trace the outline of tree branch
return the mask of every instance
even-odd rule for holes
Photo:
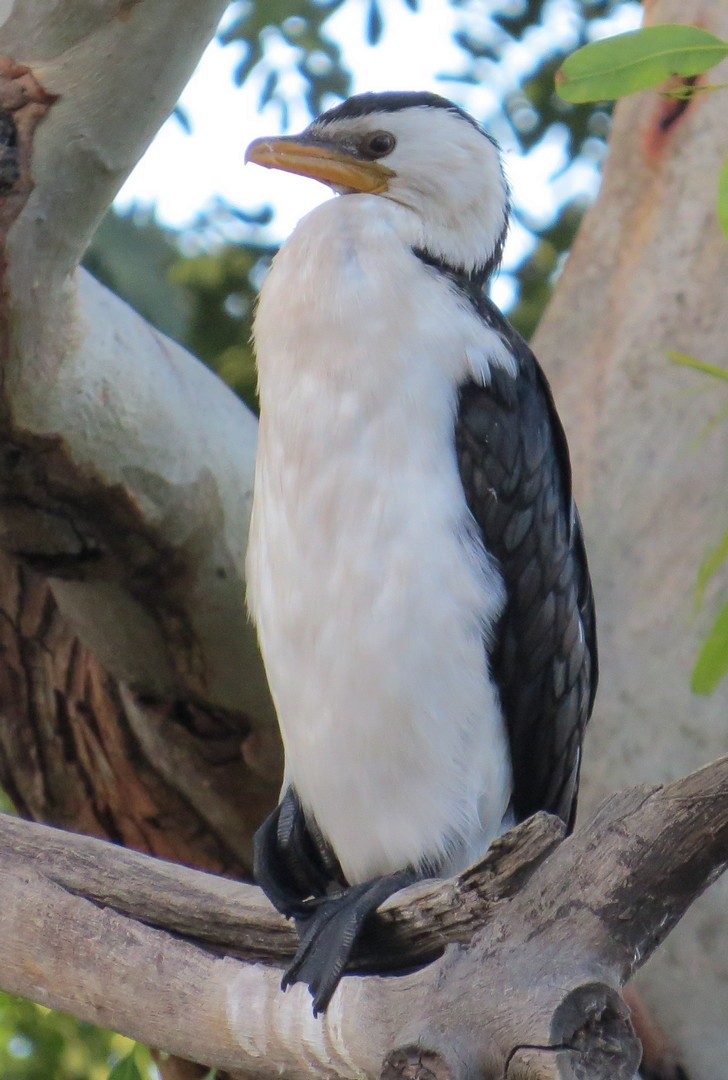
[[[248,531],[257,427],[255,418],[222,382],[182,348],[165,338],[77,267],[89,238],[119,187],[174,104],[226,6],[226,0],[152,0],[142,4],[108,0],[90,6],[77,0],[41,0],[31,9],[14,3],[0,20],[0,51],[8,58],[0,69],[0,106],[17,132],[18,150],[13,183],[0,192],[3,291],[0,295],[0,474],[5,550],[49,576],[63,615],[108,671],[134,688],[163,700],[183,698],[247,714],[257,727],[276,729],[255,637],[244,608],[244,556]]]
[[[192,938],[248,960],[282,965],[292,957],[298,941],[293,926],[275,911],[258,888],[112,846],[103,841],[0,815],[0,854],[29,862],[49,880],[63,889],[146,924]],[[557,819],[541,813],[497,840],[479,866],[446,883],[431,881],[413,886],[398,896],[410,897],[385,910],[383,933],[363,965],[376,965],[383,952],[401,956],[403,965],[433,958],[449,942],[468,942],[489,912],[516,892],[563,837],[563,824]]]
[[[0,14],[0,112],[11,135],[0,183],[0,605],[3,668],[0,679],[7,719],[0,734],[0,777],[26,813],[221,871],[248,873],[251,833],[275,801],[282,762],[277,728],[254,633],[245,611],[244,557],[249,522],[257,420],[224,384],[186,351],[163,336],[76,266],[91,235],[115,193],[176,101],[226,6],[225,0],[98,0],[39,0],[36,4],[6,3]]]
[[[389,902],[383,911],[384,935],[368,947],[392,950],[403,964],[447,948],[441,958],[405,976],[345,978],[323,1020],[314,1021],[305,988],[278,993],[279,969],[255,959],[279,960],[291,954],[293,934],[257,890],[20,821],[3,818],[0,839],[0,981],[3,988],[128,1033],[160,1047],[204,1063],[272,1077],[384,1076],[391,1080],[428,1069],[443,1080],[471,1076],[528,1080],[585,1075],[612,1080],[632,1077],[640,1054],[617,988],[642,964],[695,898],[728,865],[728,757],[667,787],[631,789],[607,800],[589,825],[559,844],[559,827],[541,816],[510,833],[482,864],[453,881],[426,884]]]

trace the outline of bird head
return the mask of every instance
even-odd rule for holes
[[[499,263],[508,222],[509,195],[497,145],[467,113],[445,98],[426,92],[360,93],[321,115],[299,135],[256,139],[247,149],[245,160],[320,180],[342,196],[363,194],[389,200],[406,208],[414,216],[415,228],[408,231],[409,242],[429,257],[463,273],[487,277]]]

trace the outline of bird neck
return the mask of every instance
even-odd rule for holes
[[[465,294],[475,299],[485,295],[488,282],[500,263],[500,251],[483,264],[470,270],[454,265],[442,256],[436,255],[424,248],[412,247],[413,252],[422,263],[448,278]]]

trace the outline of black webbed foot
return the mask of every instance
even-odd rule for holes
[[[288,917],[305,916],[308,909],[304,901],[327,895],[327,889],[333,884],[346,885],[337,862],[321,837],[312,835],[308,827],[302,807],[294,790],[288,788],[281,802],[258,829],[254,837],[254,877],[278,911]]]
[[[295,919],[300,939],[298,950],[282,981],[283,990],[295,982],[306,982],[314,999],[314,1014],[324,1011],[349,962],[355,955],[356,944],[366,921],[390,895],[414,881],[417,875],[412,871],[404,871],[349,887],[337,859],[314,823],[307,821],[296,792],[292,788],[287,790],[281,802],[257,831],[254,838],[254,873],[257,882],[277,909],[284,915]]]
[[[314,1016],[325,1010],[349,962],[355,954],[356,945],[366,921],[389,896],[416,880],[415,872],[407,870],[349,887],[337,895],[308,901],[305,914],[296,914],[296,923],[300,938],[300,944],[292,963],[284,975],[281,986],[284,990],[296,982],[306,982],[313,997]]]

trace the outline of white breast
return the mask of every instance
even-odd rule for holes
[[[286,754],[286,776],[332,845],[351,884],[410,865],[436,864],[449,873],[479,854],[500,830],[510,793],[510,763],[500,709],[488,675],[483,640],[503,607],[502,581],[473,535],[452,445],[457,384],[471,371],[487,377],[488,362],[505,362],[502,345],[438,275],[424,267],[401,238],[407,211],[374,196],[346,196],[321,206],[304,220],[276,258],[261,294],[255,325],[261,400],[260,442],[248,560],[248,594],[280,723]]]

